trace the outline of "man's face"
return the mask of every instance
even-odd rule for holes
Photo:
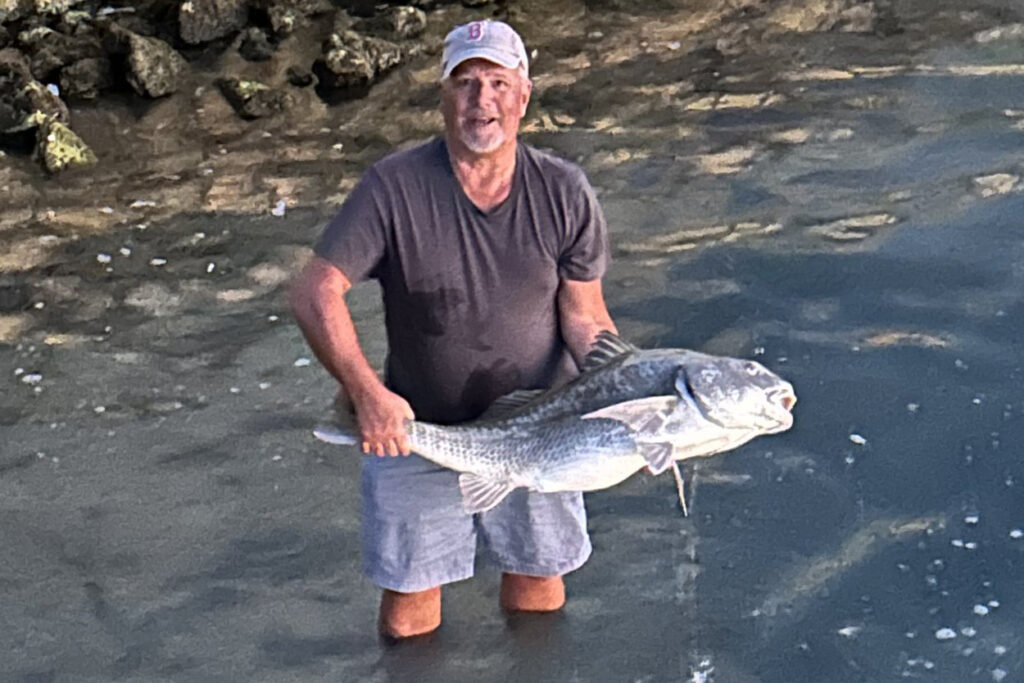
[[[442,82],[442,111],[449,140],[456,140],[475,154],[487,154],[495,151],[508,142],[515,140],[520,122],[526,111],[532,86],[531,82],[517,69],[510,69],[483,59],[471,59],[459,64],[449,77]]]

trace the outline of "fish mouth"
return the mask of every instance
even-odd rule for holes
[[[774,432],[785,431],[792,427],[794,420],[792,410],[798,400],[790,384],[768,392],[767,397],[769,402],[775,409],[764,415],[775,423]]]
[[[773,390],[768,393],[768,400],[774,404],[781,406],[786,412],[791,412],[797,401],[797,398],[793,389],[790,385]]]

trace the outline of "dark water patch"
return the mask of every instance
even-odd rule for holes
[[[631,319],[647,321],[657,321],[660,325],[669,327],[668,331],[658,334],[656,338],[645,340],[646,346],[657,347],[684,348],[697,348],[716,330],[729,326],[739,320],[743,314],[732,303],[731,297],[716,299],[714,303],[698,305],[680,298],[662,296],[649,298],[634,303],[610,306],[613,318],[621,320]]]
[[[233,608],[243,606],[254,597],[254,592],[231,586],[219,585],[210,585],[205,587],[193,596],[196,605],[203,611],[208,612],[223,608]]]
[[[300,414],[294,413],[276,413],[272,414],[263,413],[247,418],[245,431],[263,433],[285,431],[299,431],[306,432],[311,431],[317,423],[315,418],[305,413]]]
[[[336,635],[317,637],[303,637],[281,634],[266,637],[259,645],[260,653],[269,665],[277,669],[307,668],[313,666],[321,659],[344,658],[367,647],[368,638]]]
[[[35,455],[28,454],[28,455],[17,456],[0,458],[0,475],[27,468],[39,460]]]
[[[229,449],[201,446],[159,457],[156,462],[162,466],[183,467],[192,468],[196,467],[204,469],[220,466],[235,459],[235,454]]]
[[[140,345],[152,352],[173,359],[201,360],[201,365],[212,370],[220,370],[236,366],[238,357],[247,347],[273,332],[274,327],[268,324],[266,316],[255,311],[238,312],[236,307],[233,312],[217,316],[194,314],[184,314],[166,318],[148,318],[144,316],[133,316],[129,319],[138,321],[136,325],[124,324],[130,330],[112,340],[118,347],[137,351]],[[250,301],[246,306],[253,307]]]
[[[679,176],[680,166],[671,159],[654,159],[641,163],[624,165],[624,175],[629,186],[640,191],[664,184],[672,184],[672,176]]]
[[[8,313],[19,312],[28,309],[31,303],[31,295],[28,283],[14,278],[10,276],[0,276],[0,313]]]
[[[280,527],[237,539],[225,550],[214,568],[204,576],[217,581],[246,579],[264,581],[272,585],[330,575],[359,549],[357,534],[335,529],[321,531],[288,527]],[[181,579],[187,582],[193,579]]]
[[[861,188],[868,188],[878,190],[887,187],[888,183],[881,180],[875,172],[867,169],[852,169],[834,170],[830,169],[801,174],[787,179],[786,184],[791,185],[815,185],[846,189]]]
[[[877,170],[879,178],[887,184],[896,183],[933,181],[937,179],[973,175],[980,175],[1005,170],[1006,166],[1019,163],[1021,153],[1024,149],[1024,141],[1020,132],[1009,130],[996,131],[963,131],[940,138],[920,138],[916,144],[902,148],[900,155],[883,168]]]
[[[22,673],[18,679],[22,683],[54,683],[57,679],[58,674],[56,670],[52,669],[42,672]]]
[[[748,137],[753,129],[761,135],[765,134],[764,127],[802,126],[807,124],[807,113],[776,107],[760,107],[751,109],[737,108],[729,108],[716,110],[707,114],[701,123],[709,129],[722,129],[718,131],[708,130],[714,140],[714,133],[729,130],[735,133],[737,128]]]
[[[755,210],[763,213],[781,208],[787,204],[787,200],[782,196],[772,191],[766,186],[751,180],[733,179],[729,181],[729,192],[728,201],[724,209],[728,214],[739,215]]]

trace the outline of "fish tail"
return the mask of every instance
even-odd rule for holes
[[[354,434],[348,431],[335,426],[319,426],[313,429],[313,435],[317,438],[328,443],[339,445],[355,445],[359,442],[359,438]]]

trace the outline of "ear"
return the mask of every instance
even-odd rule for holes
[[[525,77],[522,81],[520,117],[525,116],[532,91],[532,81]]]

